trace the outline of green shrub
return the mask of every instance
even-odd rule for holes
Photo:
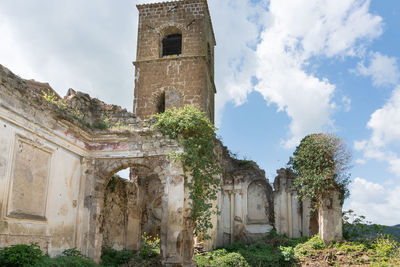
[[[286,247],[280,246],[279,249],[281,256],[282,260],[285,262],[290,262],[294,261],[295,252],[293,247]]]
[[[91,259],[79,256],[60,256],[55,258],[51,258],[47,256],[42,258],[39,263],[38,263],[34,266],[41,267],[72,267],[70,266],[77,267],[93,267],[98,266],[98,265],[94,263]]]
[[[86,256],[85,256],[80,252],[82,251],[80,251],[75,248],[70,248],[72,249],[67,249],[63,251],[62,255],[64,256],[71,257],[79,257],[86,258]]]
[[[215,258],[224,256],[228,254],[228,251],[225,249],[217,249],[219,250],[215,250],[209,253],[209,254],[211,258]]]
[[[318,250],[326,248],[326,247],[324,243],[317,234],[315,236],[308,240],[307,242],[296,245],[296,246],[294,250],[296,259],[297,258],[301,258],[306,255],[310,255],[314,253],[313,250]]]
[[[211,267],[250,267],[250,266],[247,262],[243,256],[238,253],[232,252],[233,253],[229,253],[216,258],[211,263]]]
[[[309,245],[312,249],[317,249],[315,250],[322,249],[326,248],[326,247],[322,239],[317,235],[315,235],[308,241],[305,244]]]
[[[195,262],[197,267],[206,267],[210,266],[210,260],[208,256],[202,255],[196,255],[194,256],[194,260]]]
[[[228,252],[234,252],[239,254],[244,257],[247,263],[251,266],[285,266],[292,262],[294,250],[290,248],[279,248],[279,246],[282,242],[286,244],[290,243],[290,239],[276,235],[269,237],[271,240],[262,241],[255,243],[247,245],[240,242],[234,243],[219,250],[208,253],[202,258],[197,259],[196,262],[200,262],[204,265],[198,265],[201,266],[209,266],[213,259],[218,255],[224,256],[224,253]],[[210,259],[209,263],[208,265],[204,264],[205,260],[203,258]],[[274,242],[277,240],[278,245],[274,245],[271,241],[273,240]]]
[[[396,242],[392,237],[388,235],[384,236],[380,235],[374,242],[376,252],[378,256],[395,257],[400,257],[400,243]]]
[[[124,249],[120,251],[118,251],[110,247],[106,246],[102,248],[102,252],[101,261],[102,265],[111,267],[115,266],[119,266],[127,263],[135,256],[135,252],[133,251],[128,250]]]
[[[42,252],[39,247],[36,243],[29,245],[24,245],[20,244],[5,248],[0,251],[0,266],[18,267],[27,266],[32,266],[39,262],[42,257]]]

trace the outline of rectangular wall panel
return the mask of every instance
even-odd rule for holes
[[[8,216],[18,218],[40,220],[45,220],[46,204],[48,180],[49,171],[51,156],[50,152],[35,146],[21,139],[17,141],[15,152],[15,161],[10,190],[9,201]]]

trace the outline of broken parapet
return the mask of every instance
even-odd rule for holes
[[[92,98],[87,94],[79,92],[75,92],[73,89],[69,89],[66,96],[62,98],[54,91],[48,83],[42,83],[32,80],[26,80],[19,77],[0,64],[0,83],[5,90],[2,90],[0,104],[4,101],[8,106],[13,105],[16,109],[27,111],[25,116],[36,121],[48,124],[54,123],[51,119],[57,120],[62,119],[78,125],[89,132],[100,130],[121,130],[138,129],[142,127],[144,123],[132,113],[116,105],[107,104],[96,98]],[[28,112],[33,108],[42,111],[40,114]],[[14,101],[19,98],[22,101]]]
[[[65,104],[66,110],[87,126],[96,129],[121,128],[119,129],[138,126],[142,123],[134,114],[116,105],[107,104],[104,102],[96,98],[92,98],[87,94],[80,92],[76,92],[72,89],[69,89],[67,94],[61,101]]]

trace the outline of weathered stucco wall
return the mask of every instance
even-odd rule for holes
[[[0,155],[3,169],[0,175],[1,207],[0,245],[5,246],[20,243],[38,242],[41,247],[52,255],[58,254],[64,249],[74,247],[76,239],[75,235],[77,210],[79,191],[79,180],[81,173],[81,156],[58,146],[47,140],[0,118],[1,127],[0,136],[1,143],[5,148]]]
[[[300,201],[296,196],[296,191],[293,190],[292,186],[292,182],[295,177],[291,171],[287,169],[281,169],[277,171],[278,175],[274,181],[274,200],[275,222],[275,227],[278,233],[287,235],[289,237],[309,236],[315,233],[311,227],[312,218],[309,201]]]
[[[186,208],[185,195],[181,166],[168,160],[166,156],[171,150],[181,150],[171,140],[151,131],[130,113],[92,98],[87,95],[71,91],[64,101],[46,101],[41,90],[52,91],[47,85],[21,79],[0,65],[0,146],[1,150],[0,157],[0,247],[8,246],[13,244],[37,242],[43,250],[53,256],[61,253],[64,249],[76,247],[89,256],[98,260],[103,242],[102,218],[107,215],[104,208],[104,192],[110,178],[119,170],[130,167],[147,169],[147,175],[143,177],[143,184],[151,177],[157,176],[162,185],[157,202],[152,204],[152,212],[160,218],[160,232],[163,261],[165,265],[191,265],[193,246],[189,245],[194,236],[189,236],[190,230],[183,212]],[[95,129],[97,124],[104,121],[105,113],[111,121],[119,122],[119,127],[103,129]],[[128,224],[126,236],[138,236],[135,223]],[[138,242],[130,240],[125,246],[134,248]],[[133,216],[128,216],[128,221],[138,219]]]
[[[318,215],[319,231],[319,235],[324,242],[328,243],[331,241],[336,241],[342,239],[343,234],[342,231],[342,204],[340,198],[340,193],[333,191],[326,195],[325,195],[319,208]]]
[[[272,190],[268,180],[265,176],[265,172],[259,168],[255,162],[242,160],[238,160],[232,157],[226,147],[217,142],[216,150],[224,170],[223,179],[223,189],[218,200],[218,205],[221,211],[217,221],[215,246],[218,246],[231,244],[236,241],[240,241],[248,243],[261,238],[270,232],[273,228],[274,220]]]

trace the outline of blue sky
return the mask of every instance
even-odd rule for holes
[[[256,161],[266,172],[267,178],[272,182],[278,168],[284,167],[300,139],[308,134],[321,131],[335,134],[343,138],[353,153],[351,196],[345,203],[345,209],[351,208],[373,222],[391,225],[400,224],[400,126],[400,73],[399,66],[400,50],[400,1],[396,0],[258,0],[208,0],[217,41],[215,66],[217,92],[216,102],[218,133],[232,152]],[[130,0],[122,1],[100,0],[96,1],[4,0],[0,2],[0,63],[22,77],[48,82],[63,96],[70,87],[86,92],[107,102],[118,104],[132,111],[133,87],[133,67],[131,63],[135,58],[137,26],[137,11],[134,4],[151,2]]]

